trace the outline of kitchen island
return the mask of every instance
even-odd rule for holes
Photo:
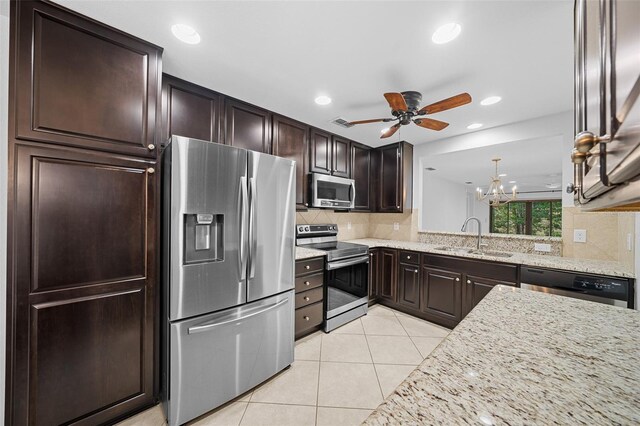
[[[640,312],[601,304],[503,286],[496,286],[434,351],[365,421],[366,425],[416,424],[633,424],[640,424]]]

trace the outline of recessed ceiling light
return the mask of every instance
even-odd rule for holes
[[[437,44],[442,44],[447,43],[453,40],[458,37],[461,32],[461,26],[456,23],[449,23],[439,27],[432,35],[432,41]]]
[[[389,128],[385,128],[381,130],[381,134],[383,134],[387,132],[388,130],[389,132]],[[428,168],[427,169],[428,171]]]
[[[501,101],[502,98],[499,96],[491,96],[484,99],[480,102],[481,105],[486,106],[495,104]]]
[[[518,182],[515,180],[510,181],[508,183],[510,184],[514,184]]]
[[[332,101],[333,100],[329,97],[324,95],[322,95],[315,98],[315,103],[319,105],[327,105],[331,103]]]
[[[479,123],[473,123],[469,125],[468,124],[467,129],[477,129],[483,126],[483,124]]]
[[[188,25],[182,24],[175,24],[170,27],[173,35],[181,41],[188,44],[197,44],[201,42],[201,38],[198,32],[192,27]]]
[[[506,173],[502,173],[497,176],[501,177],[505,177],[508,175]]]

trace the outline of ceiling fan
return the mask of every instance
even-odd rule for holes
[[[402,125],[406,125],[413,122],[419,126],[429,129],[439,131],[447,127],[448,123],[433,119],[418,117],[451,109],[470,103],[472,99],[468,93],[463,93],[431,104],[418,109],[422,98],[422,94],[415,91],[406,91],[399,93],[385,93],[384,96],[389,104],[393,118],[372,119],[355,121],[350,122],[351,125],[372,123],[379,122],[389,122],[398,120],[398,122],[385,131],[380,138],[386,138],[392,136]]]

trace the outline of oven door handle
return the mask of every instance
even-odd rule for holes
[[[365,256],[349,259],[342,261],[328,262],[326,268],[328,270],[333,270],[353,265],[365,263],[369,263],[369,256],[365,254]]]

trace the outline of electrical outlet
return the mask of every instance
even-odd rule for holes
[[[398,231],[400,228],[400,226],[398,222],[394,222],[393,227],[394,231]]]
[[[574,242],[582,243],[586,243],[587,241],[587,230],[581,229],[574,229]]]
[[[534,249],[535,251],[546,252],[551,252],[551,245],[546,243],[535,243],[534,245]]]
[[[347,225],[347,229],[350,230],[352,229],[352,225],[351,222],[348,222]]]

